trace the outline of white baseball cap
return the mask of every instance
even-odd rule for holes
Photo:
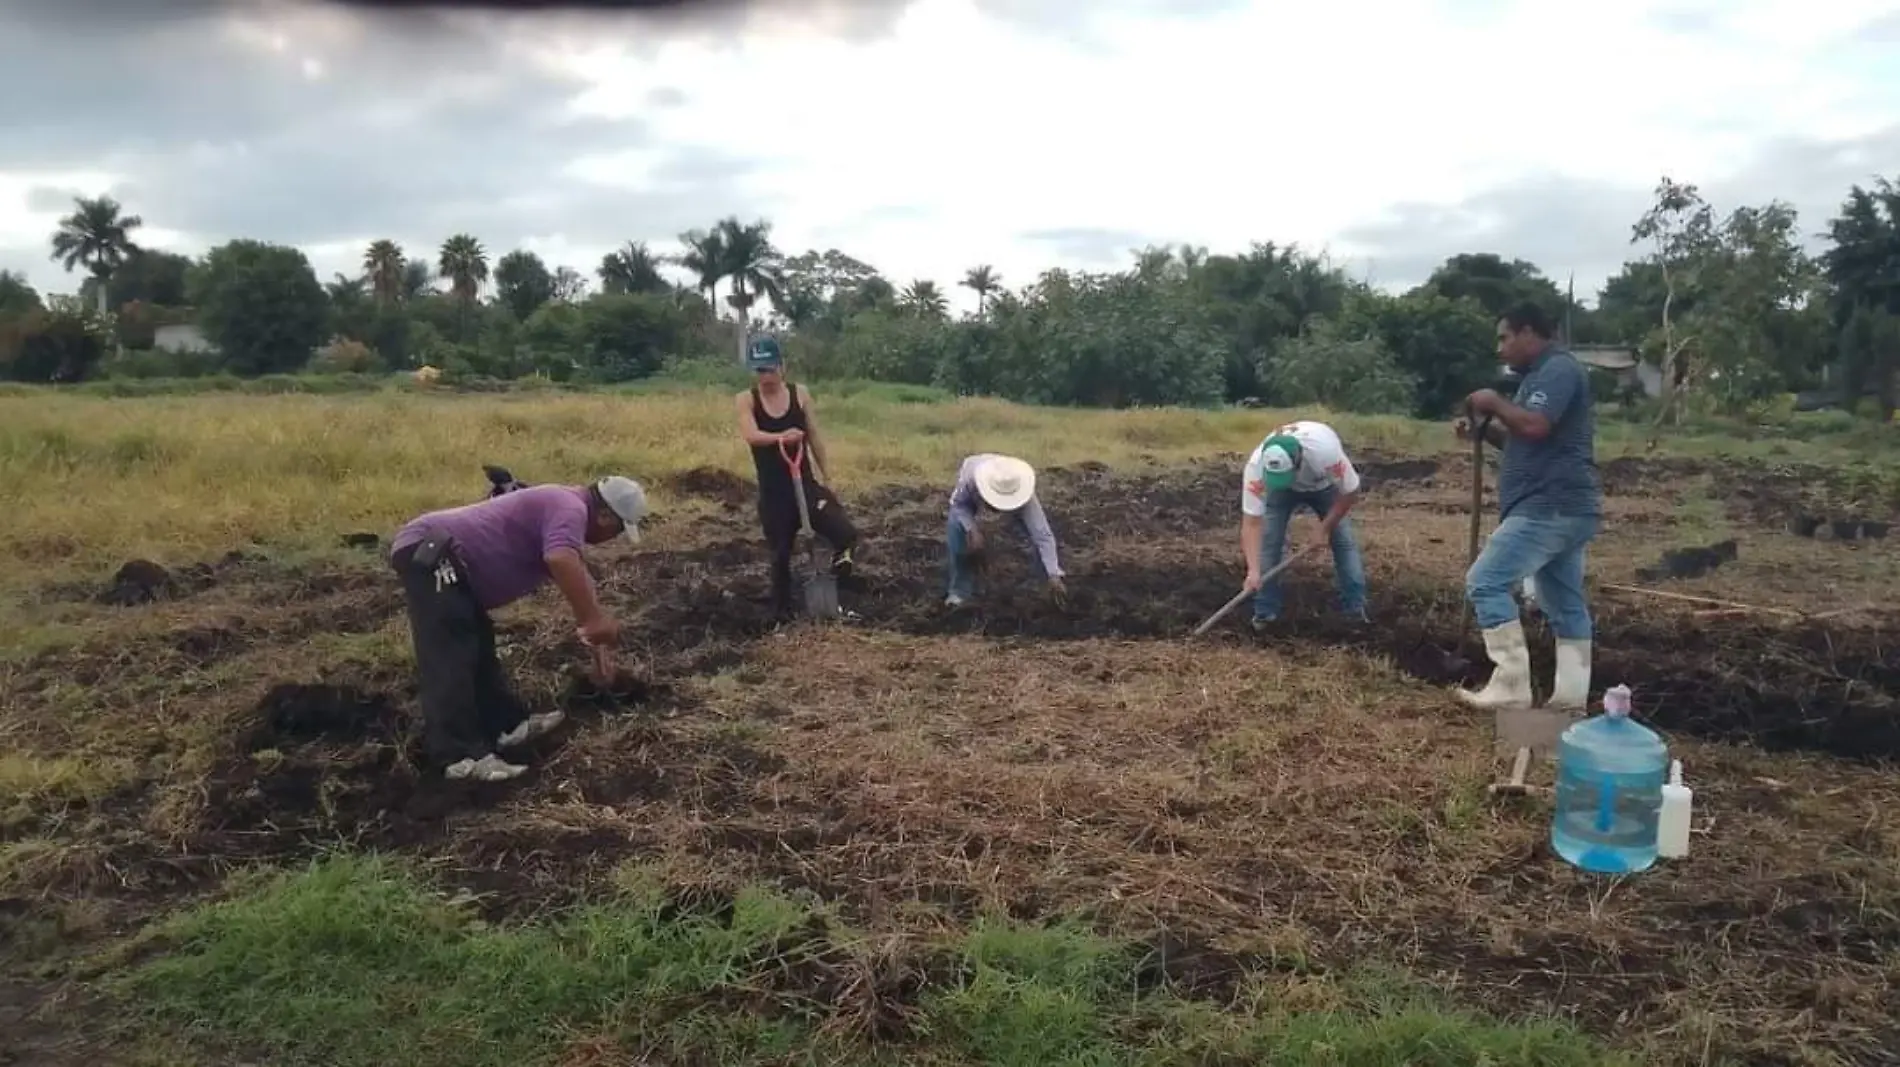
[[[998,511],[1007,512],[1019,509],[1035,494],[1035,470],[1025,461],[1010,456],[994,455],[986,458],[979,463],[974,475],[977,490],[983,500]]]
[[[638,482],[623,476],[608,476],[595,482],[595,490],[608,507],[623,523],[628,540],[636,543],[640,540],[639,525],[648,514],[648,505],[645,491]]]

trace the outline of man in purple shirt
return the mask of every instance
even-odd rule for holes
[[[620,625],[602,609],[581,555],[584,545],[603,543],[623,533],[635,542],[648,507],[642,486],[630,479],[613,475],[588,486],[541,485],[520,489],[470,505],[426,513],[408,522],[393,538],[389,562],[402,578],[416,655],[426,757],[442,766],[446,778],[500,781],[519,776],[527,767],[503,761],[497,750],[518,746],[559,726],[564,716],[559,710],[530,716],[511,691],[496,653],[495,632],[489,612],[533,592],[551,578],[572,607],[583,643],[596,647],[616,645]]]
[[[1059,605],[1067,602],[1056,539],[1043,509],[1035,495],[1035,472],[1027,462],[1013,457],[993,454],[977,454],[966,458],[960,466],[957,482],[950,496],[947,536],[948,557],[947,562],[948,592],[945,603],[952,609],[961,608],[973,598],[974,571],[986,545],[978,517],[985,512],[1011,514],[1030,542],[1032,566],[1046,582],[1051,596]]]

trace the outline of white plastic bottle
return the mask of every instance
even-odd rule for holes
[[[1663,858],[1676,859],[1685,857],[1689,850],[1693,791],[1682,782],[1682,765],[1680,760],[1672,760],[1670,768],[1670,776],[1662,791],[1662,801],[1658,826],[1658,855]]]

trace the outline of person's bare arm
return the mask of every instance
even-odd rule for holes
[[[1262,541],[1263,516],[1243,514],[1241,519],[1240,532],[1242,555],[1247,574],[1254,575],[1259,573]]]
[[[1551,420],[1541,412],[1526,409],[1508,401],[1501,401],[1497,408],[1490,429],[1497,433],[1500,439],[1493,443],[1502,448],[1504,433],[1531,441],[1541,441],[1549,436],[1553,428]]]
[[[552,579],[570,606],[579,625],[586,628],[598,622],[603,614],[591,576],[588,572],[579,552],[569,549],[563,549],[546,555],[545,560]]]
[[[829,463],[828,453],[818,427],[814,407],[814,399],[809,391],[800,389],[800,402],[805,415],[805,438],[817,464],[816,473],[828,483],[832,476],[832,469]]]
[[[1328,512],[1322,519],[1320,526],[1320,534],[1322,538],[1329,537],[1331,533],[1353,508],[1361,497],[1361,490],[1356,490],[1349,493],[1339,493]]]
[[[763,431],[758,428],[751,401],[750,392],[738,394],[736,399],[742,439],[749,445],[761,447],[779,444],[787,439],[787,433],[771,433]]]

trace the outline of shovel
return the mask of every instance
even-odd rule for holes
[[[811,524],[808,498],[802,476],[805,458],[805,443],[801,440],[793,447],[780,443],[779,449],[789,469],[800,518],[801,531],[807,536],[810,560],[810,569],[802,588],[804,606],[807,615],[815,619],[836,619],[842,615],[838,597],[836,578],[820,560],[819,538]]]
[[[1242,589],[1222,607],[1195,628],[1190,636],[1199,636],[1210,629],[1247,599],[1257,594],[1255,590]],[[1271,579],[1302,556],[1310,546],[1304,546],[1289,554],[1277,565],[1263,575],[1262,584]]]

